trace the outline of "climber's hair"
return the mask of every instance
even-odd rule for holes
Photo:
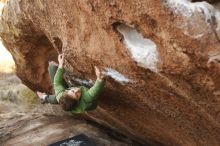
[[[66,93],[68,92],[64,92],[62,96],[59,101],[59,103],[63,110],[68,111],[72,110],[77,104],[77,100],[71,98],[71,96]]]

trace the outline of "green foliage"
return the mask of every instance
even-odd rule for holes
[[[36,104],[37,102],[37,97],[35,93],[27,87],[25,86],[19,90],[19,94],[18,95],[21,101],[23,101],[23,103],[30,105]]]
[[[27,87],[22,84],[15,86],[11,86],[9,87],[8,85],[8,89],[0,92],[0,100],[6,101],[10,101],[10,102],[18,104],[33,105],[37,103],[37,97],[35,93]]]

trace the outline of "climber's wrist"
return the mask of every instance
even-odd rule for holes
[[[97,76],[97,80],[101,82],[103,81],[103,79],[98,77]]]
[[[63,64],[59,64],[59,66],[58,67],[62,69],[63,68]]]

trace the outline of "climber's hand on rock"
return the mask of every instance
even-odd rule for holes
[[[64,60],[64,54],[59,54],[58,56],[59,68],[63,68]]]
[[[105,76],[96,65],[95,67],[95,71],[97,78],[97,80],[104,81],[102,80],[106,77]]]

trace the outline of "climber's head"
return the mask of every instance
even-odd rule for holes
[[[62,96],[59,100],[59,104],[60,104],[63,110],[68,111],[72,110],[77,104],[77,103],[79,100],[81,95],[81,91],[80,88],[71,88],[70,90],[66,90],[63,94]]]
[[[72,99],[79,100],[81,95],[81,91],[80,88],[74,87],[70,88],[72,89],[67,90],[67,93]]]

